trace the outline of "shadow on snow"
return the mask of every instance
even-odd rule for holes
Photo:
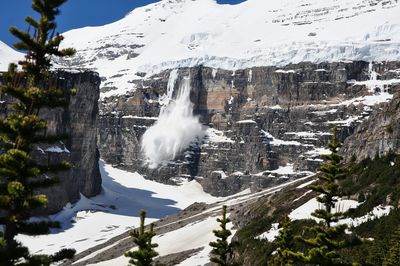
[[[52,233],[58,233],[68,229],[74,226],[74,222],[73,219],[78,211],[93,211],[106,212],[111,214],[134,217],[139,217],[140,210],[145,210],[147,218],[159,219],[172,214],[177,213],[181,209],[171,206],[177,203],[173,200],[154,197],[155,192],[147,190],[126,187],[117,182],[106,170],[104,162],[100,161],[99,163],[102,180],[102,191],[99,195],[89,199],[82,196],[82,198],[70,208],[66,208],[60,212],[51,216],[53,220],[56,220],[62,223],[62,228],[54,230]]]

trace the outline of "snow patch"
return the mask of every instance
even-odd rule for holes
[[[297,188],[299,189],[304,188],[308,186],[316,181],[316,179],[312,180],[311,180],[296,187]]]
[[[50,147],[45,149],[46,152],[61,153],[70,153],[70,152],[64,145],[62,148],[58,146],[52,146]]]
[[[313,198],[307,202],[294,210],[288,215],[291,220],[312,219],[318,220],[314,217],[310,214],[318,209],[324,208],[323,207],[323,205],[317,201],[317,198]],[[339,211],[340,212],[345,212],[352,208],[355,208],[361,204],[361,203],[358,202],[353,200],[339,199],[335,206],[334,213]]]
[[[235,142],[231,139],[225,136],[223,131],[218,130],[213,128],[208,127],[205,132],[205,142],[209,142],[220,143],[224,142],[229,143],[233,143]]]
[[[254,238],[262,240],[265,239],[269,241],[269,242],[273,242],[279,234],[279,233],[281,229],[279,227],[279,223],[273,223],[270,230]]]
[[[224,171],[220,170],[215,170],[217,171],[212,171],[212,173],[216,173],[220,175],[221,179],[226,179],[228,176]]]
[[[257,123],[253,120],[241,120],[236,122],[238,124],[255,124]]]

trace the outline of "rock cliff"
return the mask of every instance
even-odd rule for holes
[[[400,128],[399,124],[400,118],[400,86],[393,87],[394,97],[390,102],[381,104],[377,110],[371,115],[367,121],[358,126],[353,135],[347,138],[342,148],[342,152],[347,161],[354,159],[358,161],[368,158],[374,159],[376,156],[380,157],[392,152],[396,154],[400,154]]]
[[[89,197],[96,195],[101,191],[101,178],[99,170],[99,154],[97,146],[98,106],[100,78],[96,73],[90,72],[78,72],[74,73],[63,71],[58,71],[53,74],[52,79],[56,86],[65,90],[73,88],[77,91],[76,95],[67,99],[69,103],[67,108],[60,108],[49,110],[42,110],[40,116],[48,121],[47,134],[65,134],[69,137],[63,142],[50,145],[44,144],[39,145],[32,155],[39,161],[55,163],[65,160],[69,161],[73,167],[69,170],[55,174],[60,180],[60,183],[53,187],[39,192],[43,192],[48,196],[49,204],[46,209],[41,211],[44,213],[53,213],[59,211],[69,202],[74,203],[80,198],[80,194]],[[1,95],[2,100],[1,109],[2,114],[8,112],[10,100]]]
[[[233,71],[204,67],[180,68],[173,93],[177,93],[180,81],[185,76],[190,76],[191,92],[191,100],[194,105],[194,111],[206,128],[206,138],[195,144],[176,160],[156,169],[149,169],[145,166],[140,146],[140,140],[146,129],[156,121],[160,110],[160,99],[166,94],[171,71],[165,71],[150,78],[131,81],[137,89],[124,95],[105,98],[100,103],[99,147],[101,155],[107,162],[129,170],[137,171],[151,179],[163,182],[173,183],[177,181],[176,177],[196,178],[203,186],[206,191],[216,195],[228,195],[249,187],[255,190],[293,178],[306,175],[315,170],[321,161],[320,155],[327,151],[323,147],[331,137],[331,127],[338,127],[341,141],[352,134],[357,126],[373,111],[375,104],[391,99],[391,88],[399,79],[399,63],[391,62],[372,64],[360,61],[352,62],[324,63],[319,64],[305,63],[288,65],[282,68],[274,67],[256,67]]]

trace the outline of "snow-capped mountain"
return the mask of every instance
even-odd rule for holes
[[[277,65],[279,66],[306,61],[316,62],[354,60],[375,61],[392,61],[400,59],[400,3],[396,0],[270,0],[249,0],[237,5],[220,5],[214,0],[165,0],[136,9],[119,21],[101,27],[87,27],[66,32],[64,46],[72,46],[78,50],[78,55],[68,63],[73,66],[96,69],[104,79],[103,86],[112,90],[102,94],[104,97],[134,89],[130,81],[157,73],[165,69],[201,65],[231,70],[255,66]]]
[[[11,48],[6,44],[1,41],[0,42],[0,71],[7,71],[9,63],[14,62],[15,64],[19,60],[23,58],[23,54],[16,51]]]

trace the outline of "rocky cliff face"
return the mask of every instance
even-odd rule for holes
[[[271,67],[257,67],[232,71],[202,67],[184,68],[178,70],[178,78],[173,91],[176,95],[181,78],[190,76],[191,96],[195,112],[207,129],[207,137],[198,143],[194,143],[181,157],[157,169],[149,169],[145,166],[140,147],[140,140],[146,129],[156,121],[160,110],[160,97],[166,93],[171,71],[165,71],[148,79],[140,79],[131,81],[139,89],[121,96],[116,96],[103,99],[100,104],[99,148],[102,157],[108,162],[123,168],[138,171],[151,179],[172,183],[176,181],[175,177],[184,177],[195,178],[200,181],[206,191],[216,195],[227,195],[249,187],[256,190],[288,179],[306,175],[315,170],[321,161],[320,155],[327,151],[323,147],[331,137],[331,127],[338,127],[341,141],[352,134],[357,126],[368,117],[376,104],[391,99],[391,87],[399,77],[399,63],[391,62],[373,65],[362,61],[314,64],[304,63],[289,65],[283,68]]]
[[[67,108],[60,108],[49,110],[42,110],[40,116],[48,121],[48,125],[47,134],[68,134],[68,140],[52,145],[40,144],[33,153],[34,158],[45,163],[56,163],[66,160],[70,162],[73,167],[69,170],[55,174],[60,179],[60,183],[53,187],[39,192],[43,192],[48,196],[49,202],[49,206],[42,212],[49,213],[53,213],[60,210],[69,202],[74,202],[78,200],[81,194],[87,197],[93,196],[99,193],[101,189],[101,178],[98,165],[99,157],[97,146],[98,106],[100,79],[96,73],[90,72],[82,72],[72,73],[63,71],[59,71],[53,74],[54,83],[60,88],[67,90],[73,88],[77,91],[76,95],[68,99],[69,104]],[[6,100],[2,94],[2,100],[1,113],[6,113],[9,107],[6,103],[10,100]]]
[[[400,154],[400,127],[399,123],[400,119],[400,87],[399,85],[393,88],[394,96],[392,100],[388,103],[381,104],[377,110],[372,114],[367,121],[358,126],[353,135],[346,139],[341,151],[348,162],[353,158],[359,161],[368,158],[375,158],[376,156],[380,157],[392,152],[396,154]]]

